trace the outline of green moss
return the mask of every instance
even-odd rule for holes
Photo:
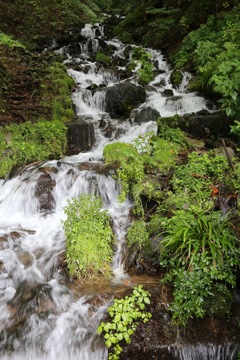
[[[6,127],[1,130],[0,139],[0,177],[4,177],[15,166],[21,165],[40,160],[46,160],[50,158],[58,158],[62,156],[65,150],[66,144],[66,128],[62,122],[56,120],[51,122],[47,121],[40,121],[36,123],[27,122],[19,125],[11,125]]]
[[[177,156],[180,146],[172,141],[167,140],[154,136],[150,133],[135,139],[132,144],[116,143],[108,144],[104,149],[104,158],[107,163],[117,163],[119,167],[117,173],[122,185],[122,191],[119,200],[124,201],[127,195],[133,198],[135,205],[135,213],[139,215],[143,214],[143,206],[141,198],[143,194],[149,198],[156,192],[156,183],[155,179],[152,181],[151,177],[145,175],[145,173],[164,173],[169,171],[171,167],[175,165]]]
[[[47,74],[44,79],[42,83],[42,103],[47,106],[51,109],[52,117],[53,120],[60,120],[63,122],[69,122],[73,120],[74,116],[74,112],[72,106],[71,94],[75,84],[74,80],[67,74],[67,69],[62,63],[55,62],[47,69]]]
[[[104,64],[108,64],[112,61],[111,60],[110,56],[107,55],[101,52],[98,52],[96,55],[96,61],[101,63]]]
[[[23,45],[20,41],[12,39],[14,38],[10,36],[1,32],[0,33],[0,45],[4,45],[13,48],[11,47],[16,47],[25,49],[25,45]]]
[[[138,154],[137,150],[130,144],[119,142],[114,142],[116,143],[107,144],[104,148],[104,150],[103,155],[106,163],[109,164],[114,163],[118,163],[120,167],[120,165],[127,159],[125,158],[132,157],[137,156]]]
[[[177,87],[181,85],[183,79],[183,75],[181,71],[179,70],[174,70],[176,71],[172,71],[170,78],[171,82],[174,86],[175,87]]]

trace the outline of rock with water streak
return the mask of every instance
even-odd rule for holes
[[[142,123],[150,121],[157,121],[157,120],[160,116],[159,112],[156,110],[150,107],[145,107],[147,108],[144,108],[139,111],[133,111],[133,116],[134,122],[138,123]]]
[[[93,124],[84,122],[79,119],[80,120],[78,120],[67,125],[68,127],[67,137],[68,147],[67,151],[68,155],[72,155],[77,154],[81,152],[87,151],[94,145],[95,141],[94,127]]]
[[[55,202],[52,194],[52,190],[55,185],[55,181],[53,180],[49,174],[41,174],[38,179],[37,182],[35,190],[35,195],[39,202],[39,211],[42,213],[47,213],[51,212],[54,206]]]
[[[106,99],[105,97],[106,104],[106,111],[109,112],[112,118],[129,117],[132,110],[141,104],[146,101],[146,92],[144,88],[128,82],[127,83],[123,83],[113,86],[106,88]]]

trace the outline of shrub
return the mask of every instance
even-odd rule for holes
[[[222,216],[221,212],[207,212],[192,206],[188,211],[180,210],[176,211],[170,219],[162,218],[161,222],[164,229],[163,233],[167,234],[161,242],[160,251],[161,257],[168,256],[170,255],[171,259],[177,268],[183,264],[190,268],[196,262],[196,258],[201,254],[201,256],[205,256],[205,252],[213,267],[214,266],[221,270],[225,261],[233,261],[235,265],[239,255],[238,246],[240,242],[234,234],[233,230],[230,227],[228,218]]]
[[[70,276],[74,276],[76,275],[82,278],[94,276],[100,273],[107,277],[110,273],[110,265],[112,257],[112,250],[111,246],[113,239],[113,232],[110,225],[110,219],[107,210],[102,210],[103,204],[101,199],[92,195],[81,195],[78,199],[73,198],[64,209],[67,216],[67,218],[63,223],[65,234],[67,239],[66,244],[66,259]]]
[[[213,205],[213,198],[211,194],[213,190],[218,184],[222,182],[229,167],[226,157],[220,155],[216,155],[211,151],[202,154],[194,151],[188,155],[188,163],[177,167],[170,182],[172,185],[172,191],[170,192],[165,206],[169,207],[170,206],[177,209],[188,208],[192,203],[207,209]]]
[[[137,156],[138,154],[137,150],[130,144],[119,142],[116,142],[108,144],[104,147],[103,155],[106,163],[108,164],[113,163],[118,163],[120,166],[124,160],[130,156]]]
[[[117,172],[118,177],[121,183],[122,189],[119,199],[121,201],[125,201],[127,195],[132,196],[135,202],[136,210],[137,213],[143,213],[142,205],[140,197],[141,192],[143,188],[143,182],[145,174],[144,171],[144,163],[143,159],[137,150],[134,146],[130,144],[118,143],[113,143],[105,146],[104,151],[104,157],[107,163],[112,162],[117,162],[120,166]]]

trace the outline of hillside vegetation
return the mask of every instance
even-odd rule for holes
[[[0,15],[0,31],[9,35],[13,35],[14,37],[23,41],[28,44],[39,44],[40,41],[49,40],[61,36],[66,35],[68,31],[87,22],[93,22],[97,21],[101,12],[98,6],[95,2],[88,0],[79,1],[77,0],[53,0],[50,2],[38,0],[7,0],[5,1],[1,0],[0,3],[1,10]]]
[[[120,12],[121,6],[126,16],[116,28],[115,34],[127,42],[132,41],[145,45],[162,49],[168,56],[173,66],[177,69],[190,71],[195,75],[189,89],[201,91],[206,95],[213,98],[219,102],[228,115],[235,119],[240,120],[240,98],[239,94],[240,82],[240,30],[239,26],[240,18],[240,5],[239,0],[216,0],[212,1],[204,0],[190,0],[186,1],[166,0],[159,1],[150,0],[138,2],[132,0],[125,9],[123,1],[117,1]]]

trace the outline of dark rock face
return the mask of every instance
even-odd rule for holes
[[[222,112],[216,112],[218,113],[195,114],[187,117],[187,120],[185,117],[180,120],[178,126],[184,131],[190,133],[193,137],[198,138],[205,138],[211,135],[228,133],[230,129],[229,128],[230,122],[226,115]]]
[[[80,152],[89,150],[93,145],[95,143],[95,139],[94,130],[93,124],[86,123],[82,121],[77,121],[66,125],[68,126],[67,139],[68,145],[67,154],[70,155],[78,154]]]
[[[142,109],[134,114],[133,113],[134,121],[134,122],[141,123],[147,122],[150,121],[157,121],[157,120],[160,116],[159,112],[156,110],[149,107],[147,107]]]
[[[138,106],[146,100],[146,93],[143,87],[134,84],[128,83],[124,83],[117,85],[113,86],[106,89],[106,111],[109,112],[112,118],[128,117],[133,109]]]
[[[38,179],[36,186],[35,193],[35,195],[39,202],[39,211],[42,213],[46,213],[51,212],[54,206],[55,202],[52,194],[52,190],[55,185],[55,181],[53,180],[49,174],[42,174]]]
[[[173,96],[174,96],[173,90],[169,89],[165,89],[162,93],[162,96],[166,97]]]

